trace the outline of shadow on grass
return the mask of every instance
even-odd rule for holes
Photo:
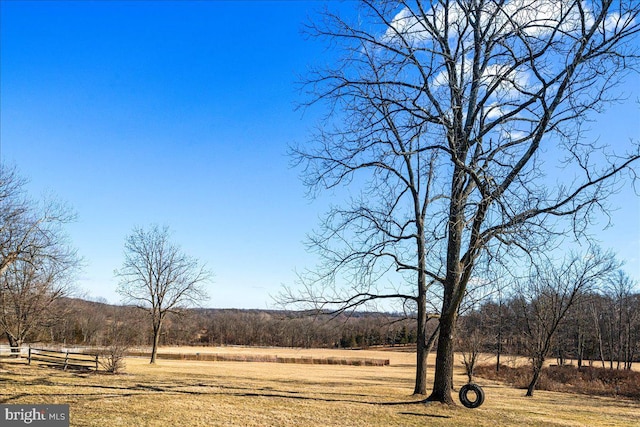
[[[20,394],[14,395],[8,398],[2,399],[0,399],[0,404],[5,404],[12,401],[13,400],[19,399],[23,397],[27,397],[31,395],[27,393],[22,393]]]
[[[365,398],[370,396],[366,394],[351,394],[324,392],[317,395],[305,395],[298,391],[280,390],[269,387],[262,388],[235,386],[230,386],[215,384],[181,382],[169,384],[150,383],[146,384],[138,383],[129,385],[87,384],[67,384],[63,382],[59,383],[46,378],[37,378],[26,382],[12,379],[6,382],[14,384],[52,387],[78,387],[88,390],[101,390],[105,392],[84,393],[80,392],[70,393],[52,391],[46,392],[22,393],[0,399],[0,404],[31,396],[47,396],[65,398],[74,397],[93,401],[112,398],[121,398],[134,396],[163,394],[170,395],[198,395],[207,396],[222,395],[242,397],[284,399],[307,401],[350,403],[366,405],[393,406],[424,404],[424,400],[411,400],[395,402],[388,402],[372,401],[354,398],[359,397]]]
[[[404,415],[416,416],[420,417],[431,418],[443,418],[447,419],[451,418],[451,416],[443,415],[427,414],[423,413],[405,412],[399,412],[399,414]]]
[[[335,402],[346,403],[351,403],[367,405],[382,406],[387,406],[423,404],[424,400],[413,401],[391,402],[375,402],[359,400],[324,397],[318,397],[295,395],[286,394],[287,392],[276,393],[270,392],[239,392],[237,393],[227,393],[230,395],[245,397],[279,398],[284,399],[316,401],[335,403]]]

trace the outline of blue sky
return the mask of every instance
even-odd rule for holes
[[[306,140],[321,111],[294,111],[295,104],[303,100],[296,83],[309,65],[331,60],[325,46],[300,34],[302,25],[323,5],[319,2],[101,2],[1,2],[1,158],[30,180],[29,189],[34,197],[48,192],[69,203],[78,214],[78,221],[69,227],[70,237],[87,264],[79,279],[79,288],[89,296],[119,302],[113,270],[121,266],[124,240],[133,227],[157,223],[171,227],[175,241],[188,253],[206,262],[215,274],[207,307],[267,308],[282,284],[293,284],[296,270],[314,265],[314,258],[303,250],[304,235],[315,227],[330,197],[310,202],[286,154],[287,145]],[[633,278],[640,279],[640,200],[628,188],[614,198],[613,228],[593,231],[601,237],[604,247],[616,250]],[[593,127],[603,138],[640,138],[639,106],[632,101],[640,97],[637,81],[624,86],[631,100],[616,106]]]

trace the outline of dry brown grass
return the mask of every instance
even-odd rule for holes
[[[355,351],[218,348],[209,350],[213,353],[224,351],[252,354],[277,354],[283,357],[337,357],[388,358],[391,364],[383,367],[363,366],[318,365],[160,360],[156,366],[149,365],[146,358],[128,358],[125,375],[81,374],[8,362],[0,365],[0,402],[5,403],[69,403],[72,426],[388,426],[449,426],[462,425],[485,426],[631,426],[640,425],[640,405],[634,402],[550,392],[537,392],[533,399],[524,397],[524,392],[490,381],[482,381],[486,394],[485,404],[476,410],[420,403],[424,396],[412,396],[415,363],[413,354],[384,351]],[[458,386],[464,383],[461,369],[455,379]],[[194,351],[181,348],[175,352]]]

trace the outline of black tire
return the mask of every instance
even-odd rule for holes
[[[470,383],[465,385],[460,389],[459,394],[459,398],[461,402],[465,407],[473,409],[478,407],[482,405],[484,401],[485,397],[484,392],[480,386],[476,384]],[[475,395],[475,400],[469,400],[468,393],[472,391]]]

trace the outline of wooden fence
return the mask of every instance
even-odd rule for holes
[[[11,347],[7,345],[0,345],[0,357],[17,357],[21,356],[22,352],[20,347]]]
[[[61,367],[65,370],[67,369],[84,370],[93,370],[98,371],[99,361],[98,363],[99,356],[95,354],[52,350],[47,349],[29,348],[28,355],[28,361],[29,365],[33,361]]]

